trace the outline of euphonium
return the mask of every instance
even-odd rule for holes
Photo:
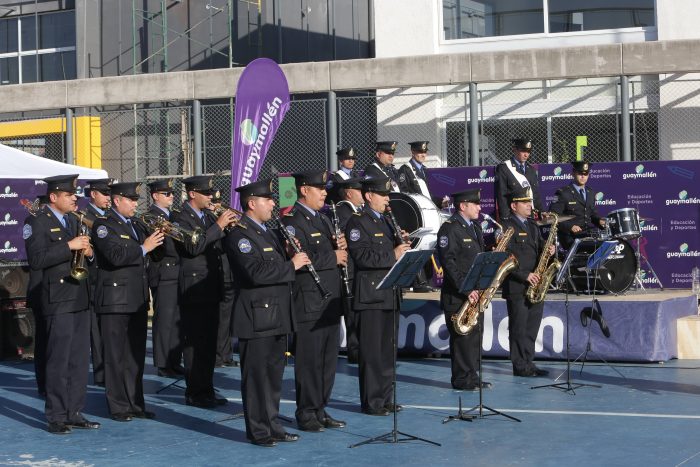
[[[74,251],[71,263],[71,267],[70,276],[76,280],[81,281],[87,278],[89,273],[85,263],[85,250],[78,250]],[[74,216],[78,217],[78,227],[77,236],[89,236],[89,230],[92,226],[93,222],[85,217],[85,213],[80,211],[77,212],[71,211]]]
[[[484,311],[488,307],[496,292],[507,275],[518,266],[518,260],[511,254],[508,259],[499,267],[489,287],[480,293],[478,300],[472,302],[467,298],[463,303],[459,310],[450,318],[453,322],[455,330],[458,334],[465,335],[472,331],[477,325],[479,313]],[[484,218],[493,223],[503,232],[493,251],[500,252],[504,252],[508,244],[514,233],[514,228],[510,227],[504,233],[502,226],[489,216],[484,213]]]
[[[159,230],[165,235],[179,242],[183,243],[188,239],[193,244],[197,243],[201,234],[201,230],[198,228],[192,231],[184,228],[169,221],[158,215],[147,212],[133,218],[142,224],[151,231]]]
[[[554,245],[557,233],[558,215],[554,213],[546,213],[546,215],[554,218],[551,225],[551,229],[538,263],[537,267],[533,273],[539,275],[539,281],[536,286],[529,286],[526,293],[528,300],[532,303],[540,303],[544,300],[550,285],[552,281],[559,271],[561,264],[555,255],[556,251],[551,255],[549,251],[551,245]]]

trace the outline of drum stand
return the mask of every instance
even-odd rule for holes
[[[656,280],[660,287],[660,290],[663,291],[664,289],[663,285],[660,280],[658,276],[655,272],[651,264],[646,256],[641,253],[640,245],[640,241],[642,237],[640,230],[640,236],[636,240],[636,244],[635,253],[637,260],[637,269],[635,279],[635,290],[646,290],[643,284],[641,276],[641,260],[643,259],[653,276]]]

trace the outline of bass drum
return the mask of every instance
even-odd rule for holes
[[[400,227],[407,232],[410,233],[421,227],[430,228],[430,233],[418,239],[413,240],[412,247],[419,250],[425,250],[434,248],[437,238],[437,233],[441,225],[444,221],[444,217],[430,198],[417,194],[393,192],[389,194],[389,204],[395,216]]]
[[[616,247],[597,271],[593,271],[587,276],[585,269],[589,256],[593,254],[604,241],[590,238],[582,240],[575,255],[572,259],[569,271],[572,282],[579,292],[608,291],[617,294],[621,294],[630,288],[634,281],[637,270],[637,258],[634,250],[630,243],[624,240],[616,240]]]

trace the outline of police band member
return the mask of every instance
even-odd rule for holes
[[[402,192],[419,194],[431,198],[430,193],[428,189],[425,162],[428,149],[429,141],[417,141],[409,143],[412,156],[410,160],[399,169],[399,185]]]
[[[452,388],[460,390],[479,390],[479,349],[481,335],[476,328],[466,335],[457,334],[451,318],[468,298],[474,304],[479,298],[479,292],[475,290],[465,295],[459,292],[461,286],[478,254],[484,251],[484,241],[481,227],[477,221],[481,209],[480,202],[480,190],[474,189],[452,194],[455,213],[443,223],[438,232],[438,244],[437,253],[444,272],[444,277],[441,293],[441,303],[450,337],[451,380]],[[490,388],[492,383],[482,382],[482,388]],[[479,314],[479,327],[483,322],[483,314]]]
[[[179,377],[184,374],[184,369],[181,364],[183,343],[180,311],[178,301],[179,257],[175,242],[171,237],[165,236],[162,243],[150,258],[148,269],[149,285],[153,299],[152,341],[153,347],[153,361],[159,376],[170,377]],[[174,200],[173,179],[169,178],[162,178],[148,184],[152,203],[148,210],[149,214],[156,216],[166,221],[171,221],[173,213],[172,208]]]
[[[91,349],[93,380],[94,384],[98,386],[104,387],[105,383],[103,345],[98,317],[95,311],[95,306],[94,302],[98,263],[96,260],[88,263],[90,291],[91,344]],[[113,181],[112,177],[103,179],[90,180],[84,191],[85,196],[90,200],[85,210],[85,217],[94,223],[96,219],[105,216],[110,206],[110,185]]]
[[[245,214],[239,224],[231,229],[225,239],[224,244],[235,280],[236,298],[234,303],[233,326],[235,336],[239,338],[239,347],[241,362],[241,390],[247,437],[253,444],[273,448],[279,441],[286,442],[299,440],[299,435],[287,433],[278,420],[280,397],[287,345],[287,334],[292,331],[292,283],[295,279],[295,271],[311,262],[305,253],[298,253],[288,260],[287,251],[275,234],[264,225],[272,216],[275,204],[270,180],[263,180],[236,188],[240,196],[242,208]]]
[[[561,245],[568,250],[577,237],[588,237],[596,234],[599,228],[605,228],[605,221],[598,213],[595,208],[595,196],[593,190],[586,185],[588,180],[591,164],[583,161],[572,162],[572,171],[573,179],[572,183],[559,189],[556,193],[556,199],[550,206],[550,211],[562,215],[571,215],[575,218],[558,224],[558,234]]]
[[[337,182],[355,177],[355,173],[354,168],[357,158],[355,149],[352,147],[340,148],[336,153],[339,168],[333,175],[333,181]]]
[[[340,298],[340,266],[347,266],[347,254],[344,236],[334,239],[333,228],[329,219],[318,211],[325,205],[327,174],[326,170],[294,173],[297,195],[297,201],[289,213],[283,218],[287,229],[299,242],[301,248],[309,257],[322,283],[331,296],[325,299],[321,295],[312,275],[306,268],[297,270],[293,290],[295,334],[295,381],[297,409],[295,413],[298,426],[303,431],[319,432],[327,428],[343,428],[347,423],[332,418],[326,411],[334,383],[339,348],[339,326],[342,309]]]
[[[496,166],[495,173],[495,192],[498,211],[498,216],[503,219],[510,215],[509,201],[510,197],[514,192],[519,191],[523,188],[530,187],[533,197],[533,206],[535,210],[542,211],[542,204],[539,189],[539,176],[537,171],[527,163],[533,147],[531,140],[523,138],[517,138],[512,140],[513,145],[512,150],[513,154],[509,160],[502,162]]]
[[[395,141],[376,142],[376,148],[375,161],[366,167],[364,173],[364,178],[375,178],[386,177],[390,178],[391,187],[391,191],[399,192],[399,175],[393,163],[397,144]]]
[[[534,272],[544,247],[545,242],[538,227],[530,218],[532,211],[532,197],[526,188],[509,194],[511,216],[503,222],[503,229],[512,227],[516,230],[506,250],[518,259],[518,266],[508,275],[503,284],[502,295],[506,302],[508,312],[510,356],[514,375],[527,377],[548,375],[548,371],[536,367],[534,363],[535,343],[542,318],[544,303],[531,304],[525,295],[529,285],[536,285],[541,278]],[[551,253],[553,253],[554,245],[550,245]]]
[[[347,224],[352,215],[358,212],[362,209],[363,203],[361,178],[351,178],[335,184],[337,196],[336,210],[339,220],[339,225],[341,232],[345,232]],[[342,299],[345,325],[345,329],[347,356],[348,363],[353,364],[358,364],[359,344],[357,333],[357,316],[351,300]],[[348,278],[351,291],[354,278],[354,267],[351,256],[348,254]]]
[[[68,214],[76,209],[77,175],[62,175],[43,179],[47,184],[48,203],[37,215],[35,219],[22,228],[30,267],[41,273],[41,311],[46,333],[46,379],[45,383],[46,395],[45,412],[48,423],[48,432],[56,434],[67,434],[74,428],[92,429],[99,428],[100,424],[88,421],[81,413],[84,406],[89,368],[89,314],[88,283],[71,278],[71,267],[74,254],[83,250],[86,256],[93,256],[89,237],[76,234],[80,231],[76,217]]]
[[[93,225],[92,235],[99,267],[97,277],[95,304],[103,340],[105,368],[105,391],[110,415],[115,421],[126,422],[136,418],[154,418],[154,413],[146,410],[143,392],[143,376],[146,348],[149,295],[147,271],[147,254],[163,243],[163,234],[157,231],[149,235],[132,221],[138,203],[140,182],[111,184],[111,207],[105,218],[98,218]]]
[[[215,247],[219,253],[222,270],[222,298],[219,304],[219,316],[216,352],[215,367],[226,367],[237,366],[237,362],[233,358],[231,321],[234,296],[233,278],[228,260],[225,252],[223,248],[223,239],[215,241]],[[222,197],[220,189],[216,189],[213,194],[207,215],[211,217],[214,223],[217,217],[215,211],[221,208],[222,202]]]
[[[394,322],[399,323],[392,314],[396,308],[395,303],[396,298],[392,289],[376,290],[378,284],[396,262],[410,247],[408,243],[394,244],[394,232],[384,215],[392,187],[391,180],[387,177],[365,179],[362,184],[362,189],[365,205],[360,213],[355,214],[348,222],[345,235],[348,239],[348,249],[355,266],[353,306],[359,318],[359,374],[361,409],[367,415],[389,415],[391,411],[400,410],[400,406],[393,406],[392,372],[394,355],[393,343],[396,333]]]
[[[222,297],[221,253],[216,247],[216,242],[224,237],[224,230],[235,220],[232,211],[225,211],[215,220],[207,214],[214,190],[211,176],[200,175],[183,179],[188,197],[181,211],[174,216],[174,221],[183,228],[190,231],[201,230],[197,243],[178,241],[177,246],[180,257],[179,299],[185,340],[184,354],[186,385],[186,405],[209,408],[228,403],[225,398],[216,397],[213,384],[218,328],[219,304]]]

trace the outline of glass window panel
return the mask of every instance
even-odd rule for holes
[[[543,0],[484,0],[480,1],[464,0],[443,0],[443,26],[446,40],[480,37],[544,33]]]
[[[18,57],[10,57],[8,58],[0,58],[0,85],[13,84],[18,84],[19,82]]]
[[[56,81],[76,78],[76,70],[75,51],[47,54],[40,55],[40,67],[41,81]]]
[[[38,78],[38,69],[37,63],[40,58],[35,55],[21,57],[22,69],[22,83],[28,83],[37,82]]]
[[[21,18],[21,42],[22,50],[27,51],[36,49],[36,22],[34,16],[26,16]]]
[[[64,11],[64,12],[45,14],[40,16],[40,48],[52,48],[74,46],[76,41],[75,36],[75,16],[74,11]]]
[[[17,27],[17,18],[7,19],[0,20],[0,53],[18,52]]]
[[[654,0],[618,0],[614,2],[607,0],[549,0],[549,17],[550,33],[563,32],[650,26],[655,26],[654,13]]]

